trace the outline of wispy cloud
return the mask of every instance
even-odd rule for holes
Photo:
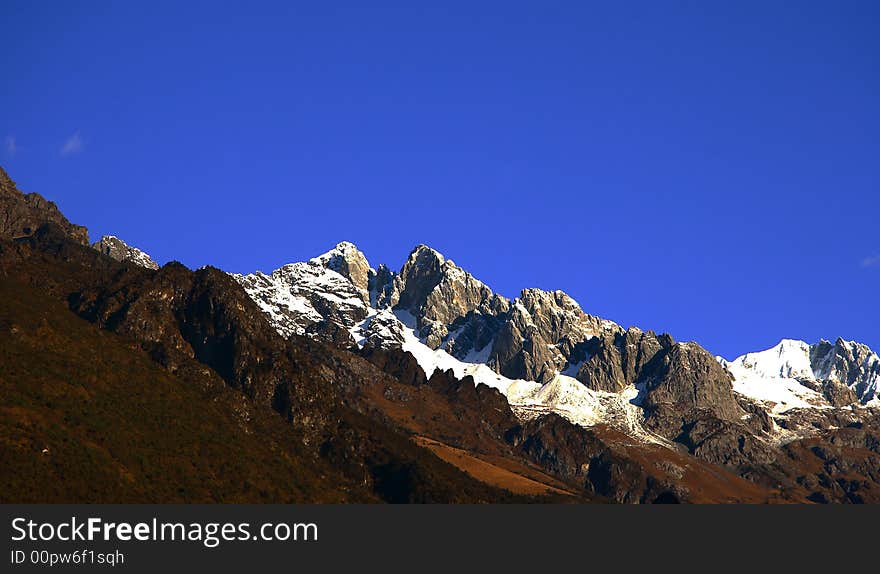
[[[84,142],[81,137],[80,132],[76,131],[66,140],[60,150],[61,156],[65,157],[77,154],[83,151],[84,147]]]
[[[11,135],[7,135],[4,140],[4,145],[6,152],[10,155],[15,155],[18,150],[17,142],[15,137]]]
[[[880,255],[876,255],[867,257],[862,260],[861,265],[864,268],[868,268],[873,267],[880,266]]]

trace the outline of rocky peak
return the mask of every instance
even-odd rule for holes
[[[146,268],[155,270],[159,269],[159,265],[146,253],[137,248],[128,245],[120,239],[111,235],[105,235],[98,241],[92,244],[92,248],[118,261],[131,263]]]
[[[352,243],[345,241],[338,244],[331,250],[311,260],[311,262],[316,263],[334,271],[346,278],[362,293],[365,303],[369,303],[369,295],[371,279],[375,274],[364,254]]]
[[[574,300],[562,291],[549,292],[538,289],[526,289],[521,292],[521,296],[513,301],[495,340],[492,355],[499,371],[508,377],[548,383],[566,366],[583,360],[583,346],[585,342],[604,333],[621,331],[617,325],[585,314]]]
[[[410,254],[399,274],[395,277],[391,302],[395,309],[406,311],[414,316],[420,329],[434,329],[429,335],[437,345],[448,333],[448,327],[456,321],[475,311],[487,314],[496,315],[507,310],[509,303],[506,299],[495,294],[485,285],[436,251],[424,245],[419,245]]]
[[[425,304],[430,293],[443,280],[443,267],[445,260],[441,254],[424,245],[420,245],[411,251],[399,274],[395,278],[394,292],[391,303],[395,306],[409,311],[416,316]]]
[[[55,224],[70,239],[82,245],[89,245],[88,232],[86,228],[69,222],[60,211],[55,203],[47,200],[42,196],[36,193],[25,194],[19,191],[15,183],[1,167],[0,170],[0,236],[8,238],[19,238],[33,235],[40,226],[47,223]]]

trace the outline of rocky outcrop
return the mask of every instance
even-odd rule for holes
[[[426,375],[412,355],[398,348],[387,349],[374,347],[368,345],[363,348],[361,355],[382,371],[394,377],[404,384],[416,387],[427,383]]]
[[[674,343],[667,337],[662,340],[663,347],[645,367],[639,377],[639,383],[644,389],[640,402],[645,412],[646,425],[665,438],[674,439],[686,425],[708,414],[722,421],[740,421],[746,413],[740,407],[733,393],[731,375],[721,367],[712,355],[694,343]]]
[[[371,305],[376,308],[390,308],[394,289],[394,280],[395,274],[384,264],[380,264],[377,269],[374,275],[372,275],[369,287],[370,293]]]
[[[704,490],[709,484],[718,489],[709,497],[715,501],[740,502],[766,502],[770,493],[717,466],[699,461],[678,452],[654,445],[636,445],[627,437],[601,425],[591,428],[578,426],[555,414],[549,414],[515,427],[507,433],[507,438],[516,449],[541,467],[572,484],[577,484],[587,491],[619,503],[673,503],[706,501]]]
[[[858,402],[858,396],[854,390],[846,385],[835,380],[827,380],[822,383],[821,388],[823,395],[830,404],[835,407],[843,407]]]
[[[137,248],[129,246],[125,242],[114,236],[105,235],[99,241],[92,244],[92,248],[120,262],[131,263],[146,268],[155,270],[160,267],[149,255]]]
[[[0,237],[17,238],[33,235],[38,228],[47,223],[51,223],[55,225],[67,236],[73,241],[82,245],[88,245],[89,241],[87,228],[70,223],[59,210],[55,203],[47,200],[42,196],[36,193],[25,194],[19,191],[15,183],[1,167],[0,169]]]

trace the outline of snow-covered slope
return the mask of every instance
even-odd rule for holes
[[[307,262],[301,262],[285,265],[268,275],[259,271],[248,275],[232,274],[268,316],[281,335],[288,337],[293,334],[304,335],[311,326],[326,320],[333,321],[345,327],[352,326],[366,317],[369,298],[365,288],[360,288],[351,280],[343,274],[349,268],[342,262],[353,255],[351,243],[340,243],[334,249]]]
[[[557,413],[578,425],[589,426],[602,423],[617,427],[631,435],[647,442],[666,444],[663,439],[645,430],[641,423],[641,411],[637,404],[638,392],[633,386],[620,393],[593,391],[571,376],[558,374],[547,384],[520,379],[510,379],[499,374],[483,362],[469,362],[457,359],[442,349],[432,349],[418,337],[415,319],[408,311],[371,310],[369,317],[350,331],[360,346],[378,333],[382,333],[382,341],[399,347],[413,355],[424,372],[429,376],[436,370],[451,371],[460,379],[471,376],[476,384],[483,384],[500,390],[507,398],[517,416],[525,420],[551,412]],[[473,357],[481,355],[477,351]]]
[[[825,340],[813,345],[798,340],[783,340],[775,346],[763,351],[747,354],[729,362],[722,358],[718,359],[734,376],[734,390],[757,401],[774,403],[773,412],[780,413],[795,408],[829,408],[831,404],[823,392],[823,384],[830,382],[841,384],[849,388],[858,402],[864,405],[880,405],[878,397],[878,384],[880,380],[880,358],[864,345],[839,339],[834,345]]]
[[[810,346],[802,341],[784,340],[773,348],[763,351],[744,355],[731,362],[721,361],[734,377],[733,387],[735,391],[748,397],[763,402],[774,403],[773,412],[780,413],[795,408],[823,407],[829,405],[822,394],[803,385],[798,379],[814,379],[810,361]]]

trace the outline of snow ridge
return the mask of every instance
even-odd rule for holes
[[[631,385],[617,393],[592,390],[574,378],[584,358],[569,363],[560,352],[557,341],[573,344],[586,341],[622,329],[614,323],[584,314],[577,303],[561,291],[524,290],[521,297],[509,302],[429,247],[417,246],[404,266],[408,276],[393,273],[383,266],[375,271],[354,244],[344,241],[331,250],[308,261],[285,265],[269,274],[233,275],[269,318],[281,336],[316,336],[327,324],[340,327],[357,347],[399,348],[412,354],[429,378],[436,370],[452,371],[458,379],[467,377],[503,392],[517,417],[526,420],[552,411],[581,426],[608,424],[645,443],[668,444],[642,427],[644,416],[639,400],[640,391]],[[825,341],[812,345],[797,340],[782,340],[776,347],[728,361],[718,356],[718,360],[733,376],[733,390],[763,405],[774,418],[794,409],[834,409],[823,391],[825,382],[832,381],[849,387],[862,405],[880,406],[880,358],[863,344],[839,340],[834,344]],[[516,335],[540,331],[554,337],[566,332],[568,338],[546,340],[541,345],[552,369],[541,380],[510,379],[498,373],[493,352],[494,336],[486,337],[484,329],[499,312],[507,314]],[[408,280],[410,290],[407,301],[400,301]],[[469,313],[478,321],[461,321]]]
[[[865,345],[840,339],[834,344],[824,341],[811,345],[803,341],[784,339],[775,346],[760,352],[749,353],[729,362],[719,357],[720,361],[734,377],[734,391],[758,401],[774,404],[771,411],[778,414],[795,408],[831,408],[829,401],[819,390],[822,383],[829,381],[845,385],[853,391],[860,404],[870,406],[880,406],[878,387],[880,383],[880,358]]]

